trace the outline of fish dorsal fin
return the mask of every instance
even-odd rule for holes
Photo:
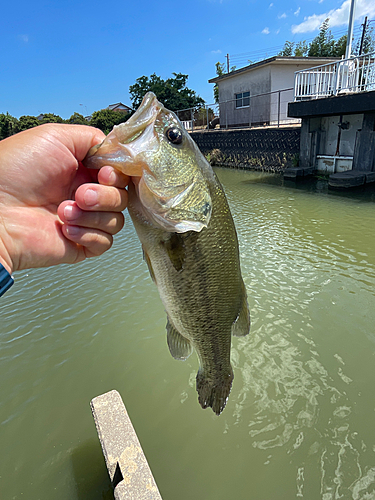
[[[178,332],[171,323],[168,317],[167,327],[166,325],[167,333],[167,341],[170,352],[173,358],[179,360],[186,360],[191,354],[193,349],[189,341]]]
[[[246,291],[243,281],[242,283],[242,301],[240,310],[238,315],[235,321],[232,326],[232,335],[240,337],[241,336],[245,336],[249,333],[250,327],[250,315],[246,295]]]

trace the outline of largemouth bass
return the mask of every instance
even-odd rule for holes
[[[90,150],[84,162],[87,167],[95,168],[110,165],[133,178],[129,186],[129,198],[128,209],[143,248],[143,253],[153,280],[156,284],[167,314],[167,341],[171,354],[175,359],[184,360],[196,349],[200,364],[196,379],[196,387],[201,408],[211,407],[218,416],[224,409],[232,386],[233,372],[230,361],[231,335],[243,336],[249,333],[250,319],[245,288],[241,274],[236,230],[223,189],[214,172],[176,116],[159,102],[153,93],[149,92],[145,96],[141,105],[134,115],[125,123],[115,127],[103,142]]]

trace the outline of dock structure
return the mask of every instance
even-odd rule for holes
[[[314,174],[316,170],[312,167],[292,167],[285,170],[284,173],[283,177],[286,179],[295,180],[299,178],[310,176]]]
[[[338,172],[330,175],[328,182],[330,187],[335,188],[348,188],[361,186],[368,183],[375,182],[375,172],[364,171],[356,170],[350,170],[343,172]]]
[[[329,64],[305,70],[306,75],[296,73],[296,82],[294,101],[288,104],[288,116],[302,119],[300,141],[299,167],[285,170],[284,178],[297,180],[306,176],[312,171],[329,176],[328,185],[333,188],[353,188],[375,182],[375,88],[373,79],[366,81],[366,85],[362,86],[365,66],[358,67],[357,79],[352,81],[359,83],[359,87],[341,88],[336,94],[331,87],[333,73],[326,72]],[[363,63],[362,57],[334,63],[348,71],[348,67],[353,68],[356,62]],[[375,63],[375,52],[368,60],[369,75],[373,78]],[[308,78],[300,85],[298,77]],[[337,84],[343,84],[343,79],[337,77]],[[324,93],[319,92],[324,88]]]
[[[91,408],[108,471],[114,490],[114,500],[162,500],[161,496],[135,431],[120,395],[116,389],[94,398],[91,402]]]

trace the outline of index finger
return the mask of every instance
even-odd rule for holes
[[[80,209],[87,211],[97,211],[122,212],[127,207],[128,194],[126,190],[120,188],[98,184],[91,184],[87,183],[80,186],[75,193],[75,200]]]
[[[110,166],[104,166],[99,170],[98,175],[98,182],[103,185],[109,186],[113,186],[119,188],[125,188],[129,183],[129,176],[122,173]]]

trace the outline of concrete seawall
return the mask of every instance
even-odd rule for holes
[[[114,490],[114,499],[119,500],[161,500],[161,496],[137,436],[120,395],[117,391],[113,390],[95,398],[91,402],[91,407],[107,468]]]
[[[300,142],[300,127],[288,127],[286,128],[276,128],[229,130],[219,130],[196,132],[192,132],[191,136],[197,144],[204,155],[215,155],[214,161],[210,160],[213,164],[219,164],[227,167],[282,172],[287,168],[294,166],[299,154]]]

